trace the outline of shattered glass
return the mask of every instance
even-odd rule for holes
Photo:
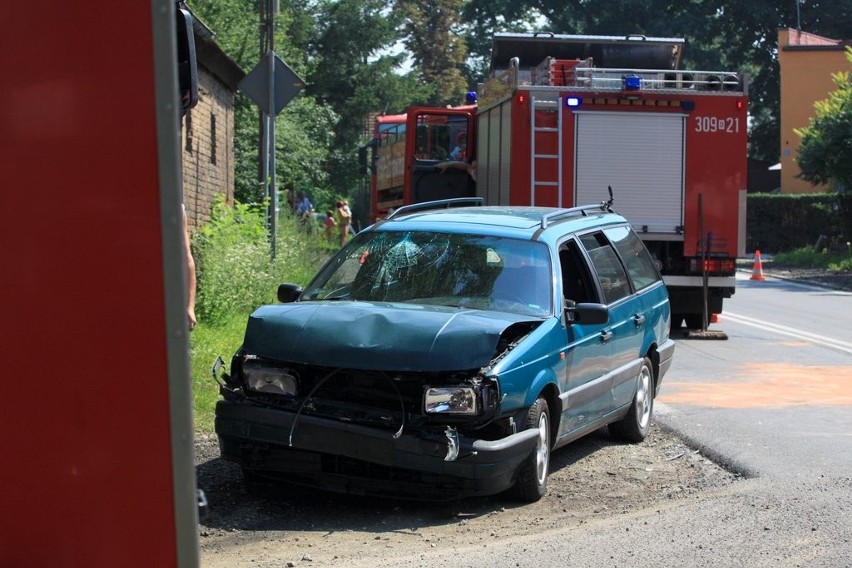
[[[548,250],[544,244],[518,239],[421,231],[384,231],[361,234],[338,253],[302,294],[302,300],[342,300],[423,304],[485,310],[493,310],[540,317],[552,314],[552,272]]]

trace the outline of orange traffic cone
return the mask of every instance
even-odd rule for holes
[[[761,281],[765,280],[763,273],[761,255],[760,250],[756,250],[754,256],[753,273],[750,280],[756,280]]]

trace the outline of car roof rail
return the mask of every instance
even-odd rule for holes
[[[588,216],[587,211],[598,211],[604,213],[614,213],[612,206],[614,201],[612,187],[608,185],[609,199],[600,203],[574,207],[566,209],[562,209],[544,214],[541,219],[541,230],[546,229],[550,224],[563,217],[579,215]]]
[[[484,198],[480,197],[465,197],[461,198],[454,198],[424,202],[402,206],[396,209],[386,217],[387,221],[400,215],[423,210],[447,208],[469,206],[480,206],[484,205]]]
[[[588,211],[597,211],[605,213],[613,211],[600,204],[580,206],[565,209],[561,209],[547,213],[542,216],[540,221],[541,229],[545,229],[551,224],[564,217],[575,216],[577,215],[588,216]]]

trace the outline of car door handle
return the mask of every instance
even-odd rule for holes
[[[642,325],[645,322],[646,318],[643,314],[638,314],[634,316],[634,321],[636,326],[638,327]]]
[[[602,343],[606,343],[608,341],[613,337],[613,333],[609,330],[601,332],[601,341]]]

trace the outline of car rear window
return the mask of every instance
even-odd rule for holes
[[[646,247],[635,233],[627,227],[618,227],[606,230],[604,232],[618,252],[627,268],[628,272],[636,290],[640,290],[658,282],[661,278],[655,264]]]

